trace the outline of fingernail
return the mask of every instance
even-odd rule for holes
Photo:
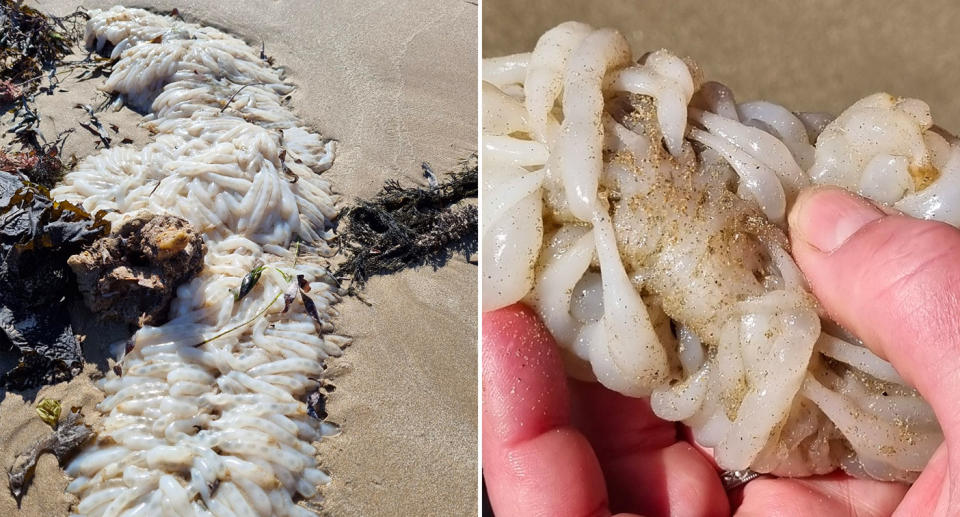
[[[832,187],[822,187],[801,192],[788,218],[792,238],[801,239],[811,246],[825,253],[831,253],[840,247],[854,234],[869,223],[886,215],[872,204],[860,197],[841,189]]]

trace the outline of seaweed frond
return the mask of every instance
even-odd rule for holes
[[[345,229],[340,235],[341,245],[347,257],[334,275],[339,279],[352,278],[349,292],[355,294],[354,284],[361,289],[371,276],[391,274],[404,269],[430,265],[435,269],[445,264],[452,256],[461,253],[468,258],[477,251],[478,211],[475,203],[463,202],[478,195],[478,161],[475,153],[461,163],[460,170],[453,172],[443,181],[431,181],[431,186],[403,187],[397,180],[389,180],[373,200],[362,200],[344,211]],[[424,173],[428,180],[435,177],[428,164],[423,164]]]
[[[0,171],[21,175],[33,183],[51,187],[62,177],[64,166],[58,157],[67,133],[60,133],[51,143],[39,132],[40,116],[35,107],[35,96],[43,91],[51,95],[59,83],[57,67],[79,39],[88,16],[84,11],[78,10],[64,17],[48,16],[15,0],[0,0],[0,112],[12,112],[10,133],[14,135],[13,141],[20,145],[20,153],[0,151]]]
[[[27,93],[36,88],[36,80],[46,73],[52,74],[61,58],[70,53],[73,43],[79,39],[88,16],[84,11],[78,10],[64,17],[48,16],[32,8],[17,0],[0,0],[0,56],[0,81],[8,81],[20,87]]]

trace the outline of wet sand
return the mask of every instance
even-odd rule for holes
[[[125,4],[165,11],[177,8],[186,19],[222,28],[265,50],[287,69],[289,79],[299,87],[292,97],[292,110],[320,132],[339,141],[335,165],[325,173],[346,202],[376,194],[386,179],[395,178],[405,184],[424,183],[419,164],[427,160],[437,173],[454,169],[458,161],[476,150],[476,6],[466,2],[399,1],[321,2],[307,0],[256,2],[202,0],[188,3],[163,0]],[[372,279],[363,295],[372,307],[350,298],[339,306],[338,332],[356,338],[343,357],[330,363],[329,374],[336,388],[327,401],[328,419],[342,426],[340,435],[320,443],[320,463],[334,480],[322,490],[324,515],[476,515],[476,428],[477,424],[476,351],[477,266],[457,257],[437,271],[428,267]],[[97,375],[97,366],[90,364],[79,378],[32,393],[0,395],[0,465],[6,471],[16,454],[50,429],[35,416],[34,403],[47,396],[82,408],[95,421],[95,405],[102,397],[89,377]],[[25,496],[20,515],[65,516],[74,497],[64,493],[67,480],[49,454],[40,460],[36,481]],[[42,129],[54,133],[85,120],[85,113],[72,105],[99,101],[95,88],[100,79],[79,83],[68,80],[62,85],[70,91],[41,99]],[[118,124],[115,142],[127,136],[140,146],[148,137],[136,124],[139,116],[127,110],[99,115],[102,122]],[[83,157],[95,151],[93,136],[81,129],[68,138],[64,155]],[[44,0],[30,3],[47,13],[66,14],[79,2]],[[0,515],[19,515],[2,476],[0,492]],[[103,348],[90,341],[84,353],[100,357],[100,368],[108,367]],[[110,7],[116,2],[79,1],[86,8]]]

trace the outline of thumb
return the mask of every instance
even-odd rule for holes
[[[960,406],[954,402],[960,394],[960,230],[943,223],[915,219],[903,215],[886,213],[864,199],[837,188],[823,187],[802,192],[788,217],[794,257],[830,318],[858,336],[874,352],[890,361],[905,380],[915,386],[931,405],[948,439],[952,429],[960,430]]]

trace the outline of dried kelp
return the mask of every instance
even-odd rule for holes
[[[80,371],[82,360],[80,347],[71,327],[66,307],[69,300],[77,296],[77,290],[67,263],[67,258],[109,231],[109,223],[102,218],[102,213],[93,216],[67,202],[52,201],[46,188],[23,182],[19,177],[0,171],[0,353],[19,353],[18,364],[8,372],[0,373],[0,385],[10,388],[19,389],[68,379]]]
[[[327,398],[331,392],[335,391],[335,386],[328,382],[323,382],[316,390],[309,394],[306,401],[308,414],[312,417],[321,420],[325,420],[328,415],[326,408]]]
[[[93,107],[89,105],[78,104],[74,107],[85,110],[89,117],[89,122],[80,122],[79,125],[99,139],[97,146],[98,147],[110,148],[110,146],[112,139],[106,129],[99,120]]]
[[[0,0],[0,111],[10,111],[12,115],[10,132],[21,148],[19,153],[0,151],[0,171],[23,174],[32,182],[51,188],[62,176],[64,167],[59,158],[66,132],[49,141],[39,132],[40,117],[34,106],[34,96],[40,92],[52,93],[58,84],[56,69],[62,58],[70,52],[74,42],[79,38],[87,15],[79,10],[64,17],[47,16],[15,0]]]
[[[477,251],[477,208],[475,204],[463,203],[465,199],[478,197],[478,161],[475,153],[462,163],[460,170],[454,172],[443,182],[430,181],[430,187],[403,187],[396,180],[388,180],[379,194],[372,200],[362,200],[357,205],[347,208],[343,215],[346,221],[345,228],[341,235],[342,246],[346,253],[346,259],[338,268],[336,275],[339,279],[350,277],[357,286],[362,287],[371,276],[389,274],[408,268],[429,264],[436,268],[442,265],[455,254],[462,253],[467,257]],[[428,180],[434,175],[428,165],[424,164],[424,173]]]
[[[78,40],[88,16],[79,10],[64,17],[47,16],[17,0],[0,0],[0,81],[9,81],[29,91],[36,87],[32,83],[46,73],[52,72],[61,58],[70,52],[73,42]]]
[[[91,429],[83,423],[81,414],[77,412],[69,412],[67,416],[59,423],[51,434],[40,440],[27,451],[19,455],[8,473],[10,491],[19,504],[33,477],[37,461],[41,455],[48,452],[53,454],[57,458],[61,465],[81,446],[90,438],[93,433]]]

